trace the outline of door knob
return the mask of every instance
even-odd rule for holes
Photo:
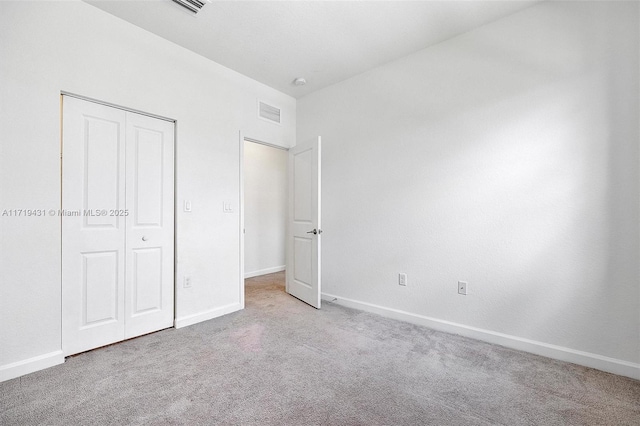
[[[306,232],[309,234],[311,233],[315,235],[323,233],[321,229],[314,229],[311,231]]]
[[[143,236],[142,239],[142,241],[147,241],[148,240],[146,236]]]

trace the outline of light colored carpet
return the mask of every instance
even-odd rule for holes
[[[179,330],[170,329],[72,357],[64,364],[0,384],[0,425],[159,424],[354,425],[640,425],[640,381],[524,353],[326,303],[317,311],[285,293],[282,272],[246,280],[246,310]]]

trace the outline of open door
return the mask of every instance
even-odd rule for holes
[[[288,293],[316,308],[320,309],[321,302],[321,150],[321,138],[300,142],[289,150],[288,168],[289,203],[287,247],[286,288]]]

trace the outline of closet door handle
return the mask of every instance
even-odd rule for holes
[[[149,239],[145,236],[142,236],[142,241],[146,241]]]

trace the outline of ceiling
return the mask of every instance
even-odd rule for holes
[[[169,0],[84,0],[111,14],[285,93],[297,98],[417,51],[528,7],[538,0],[470,1],[396,1],[229,1],[213,0],[194,17]],[[307,81],[306,86],[295,86],[292,80],[303,76]]]

